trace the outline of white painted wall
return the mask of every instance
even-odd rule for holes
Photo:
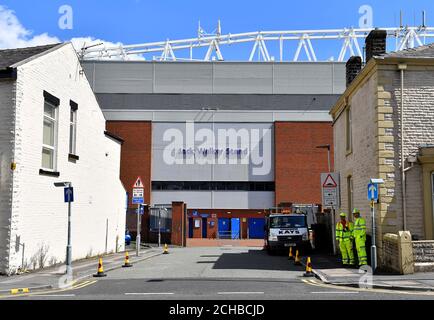
[[[0,271],[9,273],[15,271],[21,264],[22,250],[15,251],[16,236],[21,236],[21,242],[25,243],[25,259],[32,269],[31,259],[38,258],[37,252],[43,245],[48,247],[46,266],[51,263],[64,261],[67,241],[67,205],[63,201],[63,188],[55,188],[53,182],[72,181],[75,194],[75,201],[72,206],[72,246],[73,260],[106,252],[106,224],[108,220],[107,252],[124,249],[125,211],[125,191],[119,179],[121,144],[104,135],[105,120],[85,75],[80,73],[80,64],[71,44],[67,44],[62,47],[18,67],[16,106],[16,156],[17,168],[13,176],[13,199],[10,238],[9,267]],[[59,178],[40,175],[43,126],[44,90],[60,99],[59,116],[57,170],[61,173]],[[75,163],[68,161],[69,141],[69,126],[70,98],[78,104],[77,155],[81,158]]]
[[[0,80],[0,254],[0,270],[4,270],[8,264],[8,255],[6,254],[9,243],[8,228],[4,228],[3,226],[7,226],[11,217],[11,197],[12,179],[10,167],[12,160],[13,133],[14,121],[13,113],[14,95],[14,82],[10,80]]]

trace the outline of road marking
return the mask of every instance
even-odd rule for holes
[[[311,294],[358,294],[361,292],[356,292],[340,291],[317,291],[315,292],[311,292]]]
[[[75,297],[75,294],[44,294],[42,295],[36,295],[39,297]]]
[[[237,294],[264,294],[264,292],[218,292],[219,295]]]
[[[166,293],[157,292],[153,293],[125,293],[125,295],[172,295],[175,293],[169,292],[171,293]]]

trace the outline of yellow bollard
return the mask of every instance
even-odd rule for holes
[[[294,260],[294,257],[292,251],[292,247],[289,248],[289,253],[288,260]]]
[[[97,274],[92,275],[95,277],[104,277],[107,275],[104,273],[103,266],[103,261],[101,257],[99,258]]]
[[[169,254],[168,249],[168,247],[166,243],[164,246],[163,254]]]
[[[305,277],[313,277],[314,275],[313,270],[312,272],[312,267],[311,258],[309,257],[307,258],[306,267],[306,272],[302,275]]]
[[[299,256],[299,252],[300,251],[296,250],[296,254],[294,262],[294,265],[302,265],[301,262],[301,260]]]
[[[127,250],[125,253],[125,261],[123,266],[121,267],[130,267],[134,266],[129,262],[129,254]]]

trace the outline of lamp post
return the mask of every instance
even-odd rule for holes
[[[71,203],[73,200],[72,183],[70,182],[57,182],[59,183],[54,183],[55,187],[62,187],[69,190],[65,190],[65,201],[68,200],[68,225],[67,238],[66,259],[66,272],[67,276],[72,276],[72,254],[71,233]]]
[[[332,227],[331,228],[332,236],[333,252],[335,256],[337,253],[336,243],[334,239],[335,237],[335,209],[333,205],[332,208],[332,212],[331,223]],[[325,144],[327,145],[322,145],[316,146],[316,148],[321,149],[327,149],[328,161],[328,171],[330,174],[331,170],[331,161],[330,157],[331,145],[329,144]]]

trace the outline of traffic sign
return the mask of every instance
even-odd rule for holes
[[[367,189],[367,194],[368,200],[373,201],[378,201],[378,184],[370,183],[369,183]]]
[[[64,188],[64,202],[67,203],[74,202],[74,196],[73,187],[66,187],[68,188]]]
[[[144,189],[140,188],[133,188],[132,197],[132,203],[135,204],[143,204],[144,202]]]
[[[136,188],[142,188],[143,190],[144,186],[145,185],[143,185],[141,177],[139,176],[136,180],[133,186],[131,187]]]
[[[339,173],[321,173],[322,199],[322,203],[325,208],[335,208],[339,206]]]

